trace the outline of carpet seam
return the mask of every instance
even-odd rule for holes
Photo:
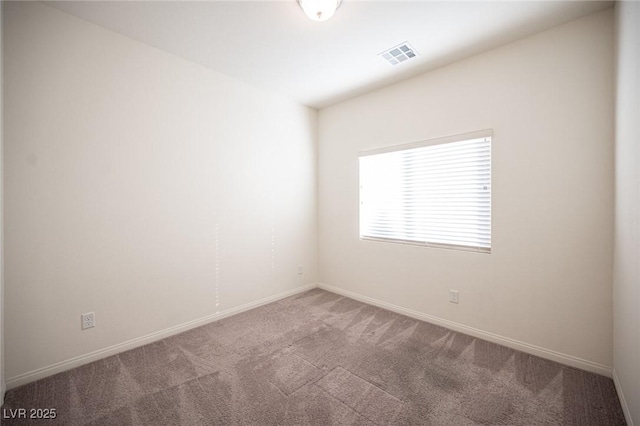
[[[345,407],[350,410],[361,416],[374,423],[374,424],[381,425],[381,423],[368,417],[368,416],[363,413],[360,412],[354,408],[350,406],[345,402],[340,399],[323,388],[319,386],[316,385],[316,387],[333,399],[337,401]]]
[[[326,376],[330,374],[337,369],[341,368],[346,371],[368,384],[378,389],[396,400],[400,403],[400,407],[394,415],[393,418],[397,416],[401,409],[404,405],[404,401],[400,399],[380,388],[374,384],[356,374],[355,374],[348,369],[339,365],[337,365],[324,376]],[[318,386],[319,388],[328,393],[332,396],[357,413],[368,419],[376,424],[382,424],[377,421],[368,417],[366,414],[360,412],[356,409],[349,406],[346,402],[339,399],[338,397],[331,394],[322,387]],[[388,422],[384,424],[391,424]]]

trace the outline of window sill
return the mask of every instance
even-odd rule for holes
[[[435,243],[414,241],[408,240],[392,239],[373,237],[364,237],[360,236],[360,241],[366,241],[390,243],[409,245],[431,248],[435,248],[451,250],[472,252],[484,254],[491,254],[491,248],[456,245]]]

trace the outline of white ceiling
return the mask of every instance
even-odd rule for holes
[[[337,102],[444,65],[611,6],[613,1],[474,1],[470,2],[420,1],[363,1],[345,0],[333,19],[319,23],[306,18],[296,1],[139,1],[135,2],[97,1],[45,2],[53,7],[134,39],[259,87],[278,92],[298,102],[316,108],[321,108]],[[377,54],[407,40],[419,53],[418,57],[393,67]]]

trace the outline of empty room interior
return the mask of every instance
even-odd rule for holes
[[[2,90],[0,360],[2,424],[136,425],[640,425],[640,1],[448,1],[268,0],[250,1],[1,1]]]

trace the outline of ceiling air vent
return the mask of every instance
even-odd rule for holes
[[[406,42],[385,51],[378,55],[381,56],[388,62],[393,65],[395,65],[413,58],[418,54],[413,47],[407,42]]]

